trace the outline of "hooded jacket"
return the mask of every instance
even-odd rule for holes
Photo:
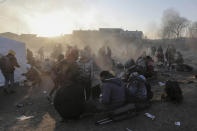
[[[117,107],[120,106],[124,104],[126,100],[125,86],[124,83],[120,80],[122,79],[116,78],[110,78],[112,79],[108,79],[104,81],[102,87],[101,86],[102,94],[102,102],[105,106],[106,105]]]

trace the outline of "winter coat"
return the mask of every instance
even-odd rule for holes
[[[121,79],[117,78],[110,78],[112,79],[105,80],[103,83],[102,88],[101,86],[102,94],[102,103],[105,105],[111,105],[115,107],[115,106],[119,106],[124,104],[126,100],[125,86],[123,82],[122,83]]]

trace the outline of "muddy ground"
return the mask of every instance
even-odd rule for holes
[[[60,117],[53,107],[46,98],[47,94],[43,91],[49,91],[53,86],[53,84],[48,76],[43,76],[43,81],[40,87],[17,87],[15,94],[5,95],[1,87],[0,92],[0,131],[9,130],[26,131],[30,130],[35,131],[74,131],[126,131],[126,127],[127,128],[133,131],[197,131],[197,123],[196,125],[197,117],[197,79],[194,78],[194,72],[190,73],[167,73],[171,76],[159,75],[158,80],[154,80],[153,90],[155,94],[152,104],[150,108],[143,111],[137,116],[128,120],[123,121],[100,126],[95,126],[94,123],[96,119],[95,117],[86,118],[79,120],[75,121],[71,121],[67,123],[62,123]],[[156,82],[160,81],[164,82],[168,79],[173,79],[171,78],[178,80],[183,91],[184,99],[183,103],[179,105],[174,104],[160,101],[160,96],[163,91],[163,87],[159,86]],[[23,115],[30,116],[35,116],[32,118],[27,120],[21,121],[17,120],[16,118]],[[152,120],[143,115],[147,112],[156,116],[156,120]],[[181,125],[177,127],[174,123],[180,121]],[[15,106],[20,103],[23,104],[23,107],[17,107]]]

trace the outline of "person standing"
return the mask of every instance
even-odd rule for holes
[[[59,87],[59,80],[58,76],[63,65],[66,64],[67,64],[65,58],[64,60],[64,55],[62,54],[61,53],[58,57],[58,58],[57,62],[53,65],[51,72],[51,79],[53,80],[54,84],[54,86],[47,97],[47,98],[51,103],[52,101],[52,97],[55,92]]]
[[[79,53],[77,48],[75,48],[71,50],[71,51],[67,56],[67,58],[60,63],[59,70],[56,79],[58,79],[58,83],[59,89],[57,90],[53,100],[54,104],[54,106],[57,111],[63,119],[64,120],[70,120],[79,118],[82,113],[84,112],[85,104],[85,98],[87,98],[85,93],[85,89],[87,85],[87,81],[85,76],[81,70],[79,64],[78,66],[77,60],[79,56],[78,53]]]
[[[18,67],[19,69],[20,65],[19,66],[18,62],[15,55],[16,55],[15,51],[11,50],[10,50],[8,54],[5,56],[1,58],[1,70],[3,75],[5,79],[4,92],[8,94],[9,93],[14,93],[15,92],[14,89],[14,75],[15,67]],[[9,92],[8,88],[9,86],[9,82],[10,84],[10,90],[11,88],[10,92]]]
[[[45,60],[44,59],[44,47],[41,47],[38,51],[39,56],[41,61]]]

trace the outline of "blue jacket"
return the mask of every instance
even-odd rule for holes
[[[136,79],[130,82],[129,87],[130,95],[134,98],[138,99],[139,100],[146,100],[147,98],[147,91],[145,83],[146,81],[143,77],[145,76],[137,76]]]
[[[102,102],[104,105],[115,106],[120,106],[124,104],[126,100],[126,96],[125,85],[121,80],[122,79],[116,78],[113,78],[109,79],[104,81],[106,82],[103,82],[103,84],[101,88],[102,92]]]

